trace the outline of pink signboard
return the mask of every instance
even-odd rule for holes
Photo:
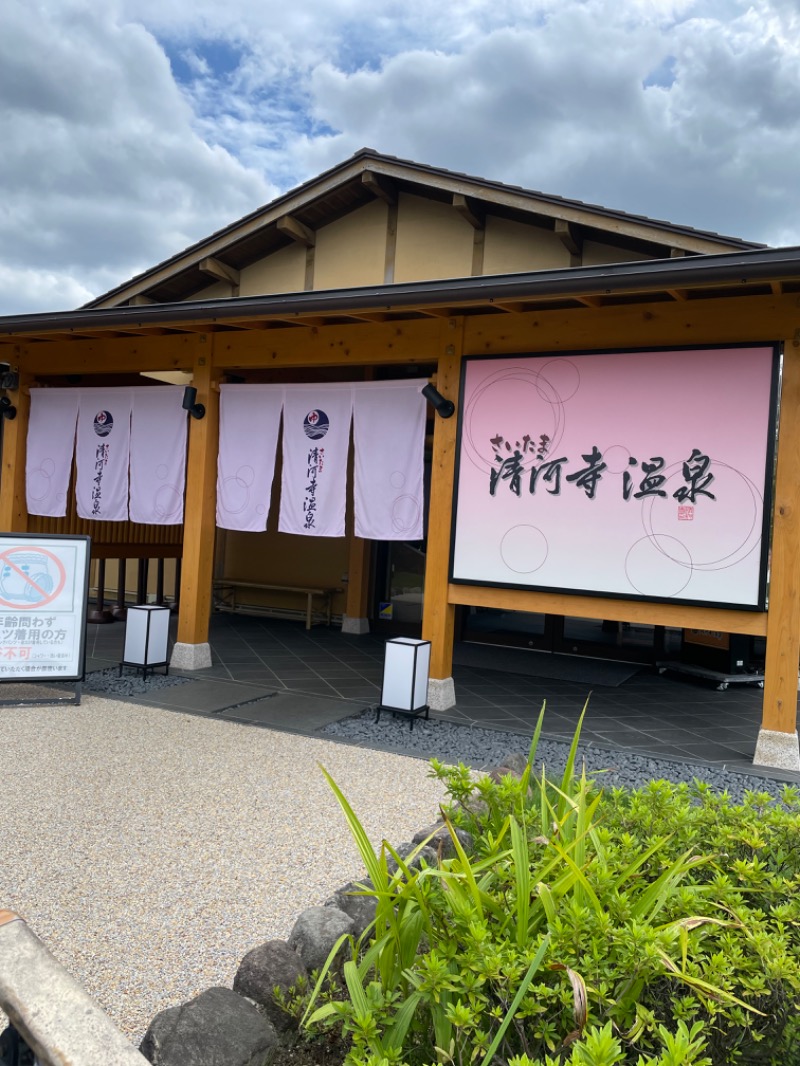
[[[778,357],[775,345],[465,359],[462,381],[451,578],[455,582],[756,609],[765,607],[768,497],[771,484]]]

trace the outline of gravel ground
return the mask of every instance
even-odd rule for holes
[[[230,986],[240,958],[263,940],[287,937],[300,910],[320,902],[363,869],[335,800],[318,767],[324,764],[348,797],[374,841],[402,842],[433,820],[443,791],[420,760],[86,695],[81,706],[0,708],[0,732],[3,738],[0,784],[0,906],[16,911],[136,1044],[155,1013],[218,983]]]
[[[519,734],[476,727],[468,728],[439,720],[417,720],[411,732],[407,720],[384,713],[376,724],[374,711],[366,711],[323,728],[319,733],[366,745],[379,743],[389,748],[399,748],[423,758],[435,757],[446,763],[464,762],[477,769],[497,766],[509,752],[529,753],[531,734]],[[696,779],[704,780],[715,789],[728,792],[735,801],[740,801],[746,791],[766,792],[775,797],[779,797],[785,783],[778,779],[728,770],[723,767],[677,761],[617,750],[611,751],[582,744],[579,748],[578,769],[583,764],[607,789],[616,786],[643,787],[653,779],[691,782]],[[544,763],[552,775],[561,775],[570,744],[541,737],[537,752],[537,763]],[[785,778],[800,786],[800,775],[787,773]]]
[[[528,752],[530,736],[421,720],[410,733],[406,721],[366,712],[325,728],[333,740],[313,739],[85,695],[82,706],[0,707],[3,770],[0,779],[0,906],[16,911],[136,1044],[156,1011],[184,1001],[215,983],[230,986],[241,956],[266,939],[286,938],[300,910],[318,903],[363,869],[338,807],[318,767],[324,764],[348,797],[375,843],[385,836],[397,845],[434,819],[443,789],[428,776],[428,757],[480,767],[496,765],[511,751]],[[698,777],[740,799],[746,788],[779,795],[782,782],[720,769],[589,747],[581,752],[589,772],[603,771],[603,783],[639,786],[656,777],[690,781]],[[568,745],[543,738],[538,755],[555,774],[562,768]],[[373,750],[376,744],[405,753]]]

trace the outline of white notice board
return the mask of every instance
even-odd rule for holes
[[[85,536],[58,536],[2,533],[0,537],[0,681],[53,679],[78,682],[84,677],[86,621],[90,550],[90,538]]]

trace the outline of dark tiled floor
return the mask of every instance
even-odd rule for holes
[[[545,732],[552,737],[571,737],[584,704],[588,702],[583,730],[583,740],[597,745],[677,758],[720,763],[743,770],[750,769],[761,719],[762,691],[753,685],[733,685],[723,692],[706,682],[641,668],[617,686],[575,682],[456,664],[454,671],[457,706],[436,716],[460,724],[531,733],[543,702],[547,705]],[[157,690],[148,702],[202,714],[210,713],[305,733],[379,702],[385,638],[372,635],[348,637],[335,628],[316,627],[306,632],[301,623],[219,614],[213,616],[211,629],[212,667],[189,675],[206,683]],[[88,669],[102,668],[121,659],[125,626],[89,626]],[[459,660],[469,663],[469,646],[462,646]],[[556,672],[564,674],[563,656]]]

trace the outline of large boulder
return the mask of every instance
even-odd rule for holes
[[[278,1042],[276,1030],[254,1005],[228,988],[214,987],[185,1004],[162,1011],[153,1019],[140,1046],[140,1051],[153,1066],[264,1066],[270,1051]]]
[[[298,1020],[281,1008],[275,1000],[274,990],[277,986],[283,993],[288,993],[300,978],[307,976],[307,971],[299,955],[285,941],[271,940],[253,949],[242,959],[233,982],[234,991],[260,1004],[277,1031],[286,1031],[297,1028]]]
[[[344,934],[352,934],[355,927],[353,919],[343,911],[334,906],[310,907],[302,912],[296,921],[288,939],[288,945],[297,952],[308,971],[320,970],[324,965],[337,940]],[[341,949],[336,959],[341,958]]]

